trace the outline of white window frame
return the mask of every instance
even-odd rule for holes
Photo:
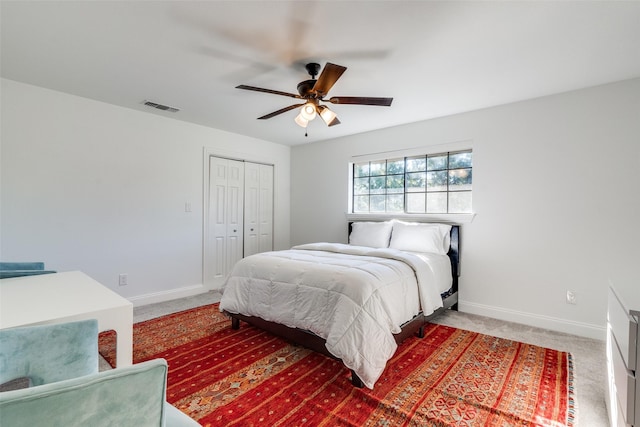
[[[471,223],[476,215],[475,210],[471,213],[440,213],[436,214],[416,213],[353,213],[353,174],[354,164],[369,161],[379,161],[387,159],[437,154],[451,152],[473,150],[473,146],[472,141],[467,140],[450,143],[418,147],[395,151],[391,151],[374,153],[352,156],[348,165],[348,200],[346,216],[348,221],[364,221],[368,220],[379,221],[386,220],[394,218],[428,222],[438,222],[456,224]]]

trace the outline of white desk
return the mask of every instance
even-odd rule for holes
[[[56,323],[96,318],[98,322],[99,331],[115,330],[117,335],[117,343],[116,362],[118,367],[132,365],[133,304],[127,300],[80,271],[58,273],[11,278],[0,280],[0,329],[39,324]]]

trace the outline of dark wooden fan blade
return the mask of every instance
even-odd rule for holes
[[[363,105],[386,106],[390,106],[394,98],[367,97],[332,97],[328,100],[324,100],[331,103],[336,104],[352,104]]]
[[[258,118],[258,119],[262,120],[271,118],[278,115],[296,108],[296,107],[300,107],[304,105],[305,104],[294,104],[271,113]]]
[[[330,63],[327,63],[323,69],[314,86],[313,89],[321,97],[326,95],[336,82],[346,70],[346,67]]]
[[[286,92],[279,91],[268,89],[251,86],[243,85],[239,85],[235,88],[254,91],[267,93],[279,95],[296,98],[300,99],[302,98],[300,95]]]

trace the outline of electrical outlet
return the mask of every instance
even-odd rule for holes
[[[566,296],[566,303],[574,305],[577,304],[577,296],[575,292],[576,291],[568,290],[567,289]]]
[[[128,285],[128,275],[126,274],[120,274],[119,277],[119,286],[124,286]]]

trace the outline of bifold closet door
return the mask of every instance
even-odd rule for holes
[[[244,216],[244,257],[257,253],[269,251],[273,250],[273,165],[268,165],[245,162],[245,193]]]
[[[209,184],[209,240],[208,245],[212,252],[208,262],[212,263],[213,282],[222,282],[235,263],[243,257],[244,187],[244,162],[214,157],[210,157]]]

